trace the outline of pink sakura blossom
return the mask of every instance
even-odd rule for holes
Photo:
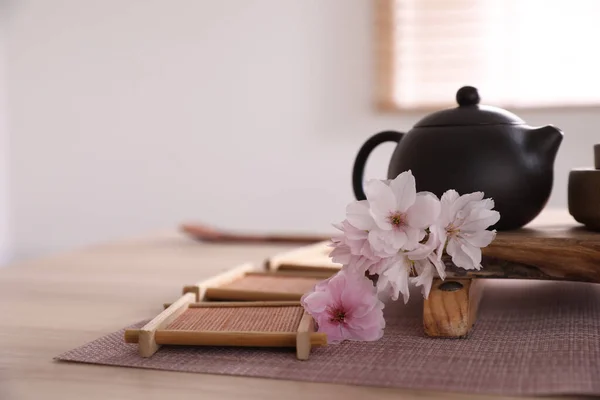
[[[357,228],[353,226],[346,219],[342,223],[333,225],[343,233],[333,237],[331,246],[333,249],[330,254],[332,261],[343,265],[353,273],[363,275],[368,271],[375,274],[380,269],[379,267],[384,259],[375,255],[368,241],[368,232]]]
[[[371,281],[363,276],[342,270],[332,277],[317,284],[313,290],[302,297],[301,302],[306,311],[315,319],[319,331],[327,334],[328,342],[337,342],[345,340],[374,341],[382,337],[385,324],[383,313],[384,304],[378,299],[376,290]]]
[[[385,324],[382,310],[384,306],[377,294],[387,294],[395,301],[402,295],[404,302],[409,301],[409,284],[420,286],[424,297],[428,297],[434,277],[445,278],[445,266],[441,259],[444,252],[451,256],[454,265],[466,269],[481,269],[481,248],[487,246],[495,238],[495,231],[487,231],[488,227],[496,223],[501,216],[494,209],[493,199],[484,199],[483,193],[477,192],[460,196],[455,190],[448,190],[440,200],[430,192],[416,192],[415,178],[409,170],[392,180],[383,181],[371,180],[365,186],[367,200],[351,202],[346,209],[346,220],[334,226],[342,232],[332,239],[332,251],[330,255],[334,262],[342,264],[342,270],[331,278],[316,285],[314,290],[302,296],[302,305],[316,320],[319,331],[327,334],[330,342],[345,340],[378,340],[382,335]],[[376,287],[365,277],[366,273],[378,276]]]

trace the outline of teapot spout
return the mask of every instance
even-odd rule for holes
[[[563,138],[563,134],[561,130],[551,125],[533,129],[527,133],[525,140],[526,142],[526,148],[532,153],[536,154],[546,162],[553,164],[560,145]]]

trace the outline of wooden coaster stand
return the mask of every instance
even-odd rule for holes
[[[332,271],[307,270],[303,271],[289,270],[265,270],[248,263],[183,288],[183,296],[173,303],[164,303],[164,311],[140,329],[130,329],[125,332],[125,342],[138,344],[139,352],[142,357],[151,357],[163,345],[230,346],[255,347],[296,347],[296,357],[301,360],[307,359],[313,347],[327,345],[326,335],[315,332],[314,322],[311,316],[305,313],[299,302],[301,296],[318,282],[332,275]],[[237,320],[244,317],[244,312],[253,309],[279,309],[283,307],[293,307],[298,319],[293,330],[274,332],[267,325],[248,331],[234,331],[191,329],[173,329],[172,325],[189,310],[203,308],[236,309],[230,319]],[[212,319],[195,322],[206,325],[219,320],[220,316],[212,312]],[[271,320],[269,315],[262,319]]]
[[[341,269],[341,264],[333,263],[329,256],[332,249],[329,245],[329,240],[311,245],[305,246],[273,256],[266,260],[265,265],[266,269],[272,271],[282,272],[286,271],[294,273],[319,273],[333,275]]]
[[[214,277],[183,288],[183,294],[193,293],[197,302],[204,301],[299,301],[303,294],[309,291],[316,283],[334,274],[330,271],[308,270],[270,270],[258,269],[251,264],[245,264]]]
[[[140,329],[130,329],[125,331],[125,342],[130,343],[137,343],[140,355],[144,357],[151,357],[163,345],[226,346],[249,347],[296,347],[296,355],[299,360],[307,360],[312,348],[327,345],[327,338],[325,334],[314,332],[314,322],[311,316],[305,313],[299,302],[229,302],[195,303],[194,293],[187,293]],[[192,309],[216,309],[229,311],[231,315],[224,321],[216,320],[203,321],[191,315],[184,330],[179,322]],[[263,317],[253,321],[257,310],[263,313],[271,308],[275,310],[289,309],[283,317],[286,328],[281,331],[273,331],[270,326],[271,320]],[[226,327],[245,318],[250,328],[231,330]]]

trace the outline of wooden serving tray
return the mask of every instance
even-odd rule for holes
[[[226,346],[259,347],[296,347],[296,357],[301,360],[309,359],[311,348],[328,344],[326,334],[314,332],[314,322],[311,316],[305,313],[299,302],[230,302],[194,303],[194,293],[187,293],[140,329],[130,329],[125,331],[125,342],[130,343],[137,343],[140,355],[144,357],[150,357],[163,345]]]

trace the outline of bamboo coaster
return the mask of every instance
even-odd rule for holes
[[[260,271],[253,263],[246,263],[235,268],[205,280],[200,281],[193,285],[183,287],[183,294],[191,293],[195,294],[195,301],[203,301],[205,298],[206,289],[210,287],[217,287],[225,285],[242,277],[249,272],[258,272]]]
[[[333,274],[340,270],[342,265],[332,262],[329,256],[331,249],[328,240],[311,245],[298,248],[269,258],[266,262],[267,269],[274,271],[284,271],[307,272],[313,273],[317,272]]]
[[[137,343],[141,357],[150,357],[163,345],[226,346],[253,347],[285,347],[296,348],[296,357],[301,360],[307,360],[312,348],[327,345],[326,334],[314,332],[314,322],[311,316],[305,313],[299,302],[227,302],[193,303],[194,293],[187,293],[142,328],[126,330],[124,339],[128,343]]]
[[[235,269],[207,280],[199,282],[194,285],[184,287],[183,293],[194,293],[197,301],[299,301],[302,295],[312,289],[316,283],[331,276],[333,272],[327,271],[279,271],[269,272],[259,271],[250,264],[245,264]]]

